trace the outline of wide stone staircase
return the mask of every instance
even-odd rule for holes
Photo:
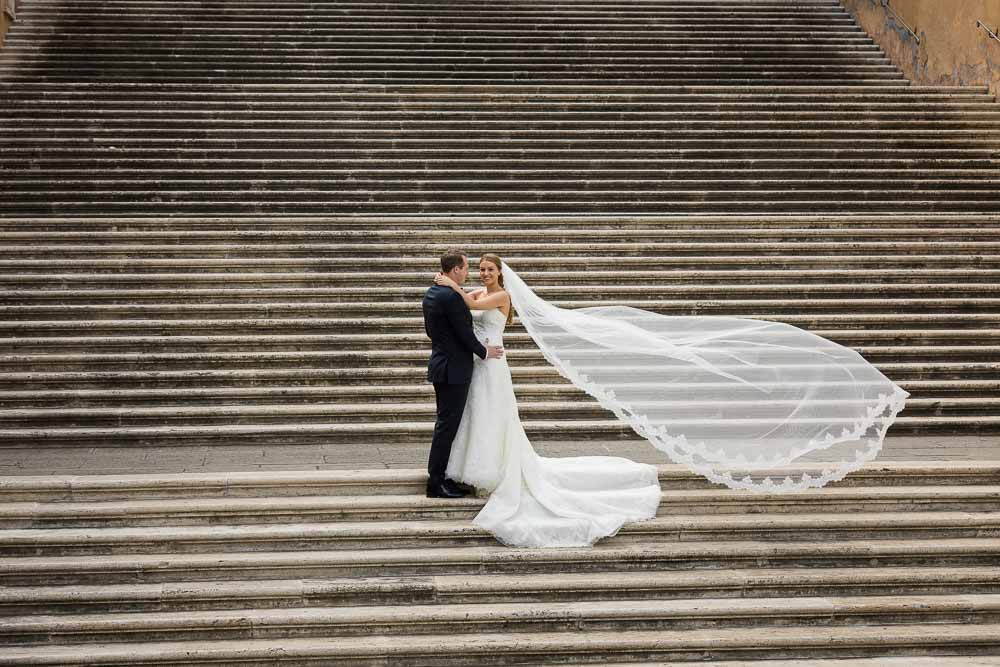
[[[0,456],[29,451],[325,447],[348,463],[369,450],[428,444],[434,415],[419,302],[444,248],[499,253],[544,298],[567,308],[619,302],[665,313],[731,315],[786,321],[855,348],[913,395],[891,433],[915,438],[1000,437],[1000,107],[985,89],[911,86],[835,0],[565,2],[24,0],[0,58]],[[751,496],[711,486],[676,467],[664,466],[661,515],[589,549],[511,550],[469,524],[482,500],[432,501],[422,497],[420,470],[27,476],[0,476],[0,665],[430,665],[772,661],[769,665],[1000,665],[1000,465],[971,462],[877,464],[817,493]],[[596,454],[637,437],[550,367],[516,320],[505,338],[526,430],[540,448],[568,441],[592,442]],[[700,415],[698,395],[677,414]]]
[[[996,212],[1000,199],[997,177],[997,106],[985,88],[913,87],[835,0],[552,2],[447,2],[116,0],[24,0],[0,61],[5,186],[0,215],[406,214],[619,213]]]
[[[451,665],[786,659],[799,666],[823,657],[851,658],[850,665],[997,664],[1000,632],[1000,540],[1000,466],[958,464],[924,467],[901,465],[860,472],[834,487],[800,495],[756,496],[717,489],[675,467],[662,468],[665,493],[658,518],[630,526],[593,549],[508,550],[469,523],[482,500],[436,501],[420,496],[425,476],[417,471],[310,472],[100,477],[7,478],[1,486],[0,665],[285,665],[376,664]]]

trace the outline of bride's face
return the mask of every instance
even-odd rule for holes
[[[486,287],[491,287],[497,282],[499,274],[499,268],[491,262],[487,261],[482,261],[479,266],[480,279]]]

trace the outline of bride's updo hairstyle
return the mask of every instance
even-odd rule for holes
[[[498,271],[498,284],[503,288],[505,288],[502,268],[503,263],[500,257],[494,254],[485,254],[480,257],[480,262],[485,261],[489,262],[495,265]],[[514,312],[513,304],[511,304],[510,310],[507,316],[506,324],[508,325],[512,323]]]

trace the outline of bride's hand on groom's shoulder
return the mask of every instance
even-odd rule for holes
[[[434,276],[434,282],[436,285],[450,287],[454,289],[458,289],[458,285],[450,278],[444,274],[439,272]]]

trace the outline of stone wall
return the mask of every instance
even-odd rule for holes
[[[13,21],[11,17],[14,15],[17,4],[17,0],[0,0],[0,48],[4,45],[8,29]]]
[[[0,10],[0,47],[2,47],[4,43],[6,34],[10,21],[5,11]]]
[[[919,44],[879,0],[841,0],[861,25],[879,44],[894,63],[916,84],[935,85],[989,85],[994,94],[1000,93],[1000,43],[992,39],[985,30],[976,26],[977,20],[981,20],[995,30],[1000,23],[1000,0],[891,0],[891,6],[920,37]]]

